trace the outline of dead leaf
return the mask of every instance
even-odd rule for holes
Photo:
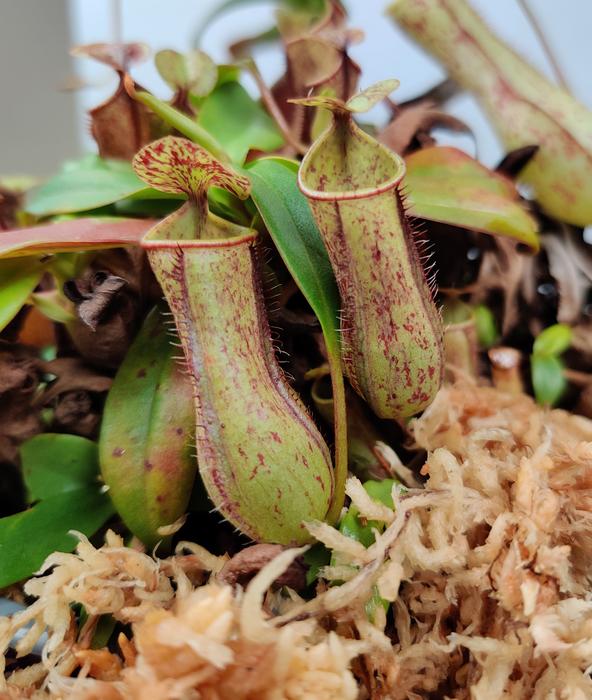
[[[301,27],[296,28],[285,22],[278,24],[283,37],[287,64],[285,73],[276,83],[271,90],[273,97],[290,128],[294,140],[300,143],[309,143],[313,117],[312,111],[287,101],[290,99],[304,97],[324,91],[330,91],[332,95],[345,101],[356,91],[361,68],[348,55],[348,46],[360,39],[362,33],[346,28],[346,14],[337,2],[330,2],[327,7],[327,11],[322,18],[306,30]]]
[[[123,359],[147,311],[160,299],[162,294],[149,266],[145,253],[137,248],[103,251],[94,258],[83,278],[72,283],[64,290],[74,302],[78,293],[80,321],[68,324],[68,331],[77,350],[87,362],[97,366],[116,369]]]
[[[0,187],[0,231],[9,230],[17,225],[16,219],[16,215],[21,203],[22,195],[4,187]]]
[[[126,284],[126,280],[103,270],[88,273],[78,280],[70,280],[64,284],[64,293],[70,301],[76,304],[76,309],[79,317],[88,327],[95,331],[99,323],[105,320],[111,307],[116,301],[119,294]]]
[[[557,316],[558,322],[571,324],[578,320],[589,289],[591,280],[582,271],[573,252],[566,244],[565,236],[548,234],[541,237],[542,244],[547,256],[550,273],[556,282],[559,294],[559,302]]]
[[[479,303],[486,300],[489,293],[495,289],[503,293],[503,310],[501,322],[503,337],[517,324],[519,317],[519,310],[518,303],[521,289],[527,302],[533,302],[536,294],[536,278],[534,270],[535,260],[532,256],[520,252],[512,241],[499,238],[494,240],[494,249],[485,252],[483,258],[478,277],[473,289],[472,303]]]
[[[25,440],[41,432],[42,426],[38,411],[34,404],[34,397],[41,378],[37,359],[33,351],[21,345],[0,342],[0,462],[18,464],[18,447]]]
[[[539,145],[529,145],[513,150],[506,154],[495,169],[497,172],[513,179],[517,177],[520,172],[530,161],[536,154],[539,149]]]
[[[108,391],[112,383],[112,378],[101,373],[87,364],[80,358],[65,357],[46,362],[40,362],[39,365],[43,372],[56,376],[55,380],[51,382],[41,396],[36,400],[35,404],[49,405],[54,399],[62,394],[74,391],[85,391],[93,393],[100,393]]]
[[[119,72],[127,72],[131,64],[136,64],[145,61],[151,52],[146,44],[138,42],[132,42],[130,43],[97,43],[75,46],[70,50],[70,54],[75,57],[80,57],[89,58],[108,66]]]
[[[237,553],[227,562],[219,573],[217,578],[224,583],[234,585],[238,584],[244,586],[254,576],[258,573],[260,569],[286,549],[280,545],[272,544],[257,544],[246,548]],[[295,590],[302,590],[306,585],[306,567],[302,558],[298,557],[283,575],[276,580],[276,586],[287,586]]]
[[[394,151],[402,155],[411,148],[414,141],[418,141],[421,147],[435,145],[435,140],[430,135],[431,130],[437,127],[445,128],[457,132],[470,133],[469,127],[462,121],[436,108],[436,103],[428,101],[423,101],[408,107],[400,108],[392,121],[378,133],[378,139]]]
[[[57,376],[36,400],[35,405],[53,408],[53,422],[50,430],[58,432],[65,432],[91,438],[96,437],[100,422],[104,395],[109,389],[112,383],[112,378],[98,372],[84,363],[80,358],[59,358],[50,362],[39,363],[42,371]]]
[[[70,52],[75,56],[91,58],[111,67],[118,73],[119,83],[114,94],[104,102],[89,111],[91,122],[90,131],[97,144],[101,157],[130,160],[140,148],[151,140],[151,120],[149,112],[146,107],[129,96],[124,87],[124,78],[130,64],[144,59],[147,55],[147,50],[144,44],[134,43],[130,44],[93,44],[76,47]]]

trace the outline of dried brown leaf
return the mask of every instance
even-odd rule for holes
[[[60,358],[47,362],[40,362],[40,366],[43,371],[57,377],[36,401],[42,405],[47,405],[56,398],[63,394],[78,391],[84,391],[92,393],[102,393],[108,391],[112,382],[112,378],[100,373],[85,363],[79,358]]]
[[[40,371],[34,352],[24,346],[0,343],[0,462],[16,464],[18,460],[18,446],[25,440],[33,436],[41,431],[41,422],[38,410],[34,405],[34,396],[40,381]]]
[[[590,286],[590,278],[583,274],[577,260],[578,256],[573,254],[573,250],[567,246],[565,236],[561,235],[543,235],[541,239],[542,245],[547,255],[550,273],[556,282],[559,294],[559,303],[557,317],[558,322],[565,323],[573,323],[578,320]]]
[[[391,122],[379,132],[378,137],[380,141],[399,154],[405,154],[417,139],[422,147],[435,144],[435,140],[429,135],[432,129],[439,127],[458,132],[470,133],[469,127],[459,119],[437,109],[434,102],[424,101],[408,107],[401,108]]]
[[[138,43],[120,44],[97,43],[75,47],[71,51],[72,56],[91,58],[112,68],[119,75],[119,84],[114,94],[101,104],[89,111],[91,122],[90,131],[98,146],[100,155],[105,158],[117,158],[130,160],[140,148],[151,139],[151,120],[149,112],[146,107],[130,97],[124,87],[124,77],[130,65],[144,60],[149,54],[146,45]]]
[[[256,544],[240,551],[227,562],[217,576],[220,581],[233,585],[239,584],[243,586],[267,564],[285,550],[281,545],[267,544]],[[302,590],[306,585],[306,568],[300,556],[289,567],[274,583],[278,586],[288,586],[296,590]]]
[[[529,145],[511,151],[505,155],[498,165],[495,170],[499,173],[511,178],[515,178],[520,172],[532,159],[539,149],[539,145]]]
[[[85,274],[80,280],[67,281],[64,287],[64,293],[75,304],[78,315],[82,321],[94,331],[99,323],[103,321],[123,288],[126,284],[126,280],[103,270]]]

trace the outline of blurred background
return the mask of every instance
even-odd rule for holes
[[[70,58],[68,51],[71,46],[93,42],[144,41],[155,51],[168,47],[182,52],[192,47],[198,26],[223,0],[17,0],[0,0],[0,86],[2,98],[0,113],[0,175],[17,174],[50,175],[62,161],[95,149],[87,129],[86,110],[112,94],[116,80],[111,70],[89,60]],[[445,75],[436,63],[410,42],[383,13],[389,0],[346,0],[351,26],[363,29],[366,40],[350,49],[351,56],[363,66],[362,87],[387,77],[397,77],[402,84],[393,99],[401,101],[416,96],[441,81]],[[574,95],[592,109],[592,43],[589,38],[592,27],[592,0],[523,0],[536,18]],[[474,7],[485,17],[498,34],[548,76],[553,77],[553,71],[519,0],[471,0]],[[228,60],[227,45],[235,40],[270,27],[273,22],[273,3],[262,0],[229,11],[211,25],[200,46],[219,62]],[[471,126],[476,137],[459,136],[446,138],[493,166],[503,154],[495,136],[472,98],[463,95],[452,99],[447,108]],[[283,72],[280,50],[268,47],[254,54],[264,76],[270,83]],[[134,78],[160,96],[168,97],[168,90],[149,61],[133,69]],[[379,121],[380,111],[372,115]]]

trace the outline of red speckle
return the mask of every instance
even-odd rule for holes
[[[123,448],[117,447],[113,450],[112,455],[115,457],[120,457],[124,455],[125,454],[125,450]]]
[[[141,369],[137,371],[136,376],[138,378],[142,378],[146,377],[146,370],[143,368],[141,368]]]
[[[154,465],[148,460],[144,460],[144,469],[148,472],[152,470]]]
[[[176,434],[180,436],[183,435],[184,431],[183,428],[179,427],[175,430]]]

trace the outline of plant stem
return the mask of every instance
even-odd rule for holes
[[[251,74],[256,83],[261,95],[262,102],[280,130],[287,144],[291,146],[298,154],[302,155],[306,152],[308,147],[300,142],[294,135],[290,127],[280,109],[271,91],[266,84],[262,77],[256,64],[252,58],[247,58],[244,63],[246,68]]]
[[[130,76],[125,75],[125,88],[129,95],[134,99],[150,108],[156,115],[160,117],[170,126],[175,128],[185,136],[206,149],[217,159],[227,163],[231,162],[231,158],[215,138],[193,119],[179,111],[167,103],[159,99],[150,93],[142,90],[137,90]]]
[[[345,485],[348,469],[347,418],[343,372],[339,348],[327,345],[328,360],[330,369],[333,398],[334,424],[335,453],[334,462],[334,496],[329,510],[327,514],[327,521],[331,524],[337,523],[345,498]]]

